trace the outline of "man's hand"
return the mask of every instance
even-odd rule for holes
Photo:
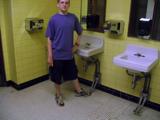
[[[48,56],[48,66],[54,67],[53,66],[53,61],[52,57]]]
[[[78,50],[79,46],[76,44],[75,44],[72,49],[72,53],[76,53]]]

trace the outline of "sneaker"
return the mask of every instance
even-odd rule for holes
[[[63,98],[62,95],[58,96],[56,94],[55,98],[56,102],[59,106],[64,106]]]
[[[76,95],[74,96],[79,97],[84,96],[88,96],[88,93],[83,89],[82,88],[80,92],[77,92],[76,90]]]

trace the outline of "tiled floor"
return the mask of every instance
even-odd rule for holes
[[[44,82],[43,82],[33,86],[20,91],[16,91],[15,89],[8,87],[10,88],[0,88],[0,120],[160,120],[160,112],[145,107],[142,114],[138,116],[138,115],[133,114],[133,109],[135,109],[136,105],[136,104],[126,100],[111,95],[97,90],[90,96],[88,97],[75,97],[72,84],[70,82],[66,83],[62,86],[64,92],[63,92],[65,99],[65,105],[64,107],[60,107],[55,103],[54,96],[54,84],[50,81],[46,81]],[[89,88],[83,85],[82,85],[85,89]]]

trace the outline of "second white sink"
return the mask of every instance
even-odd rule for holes
[[[103,48],[104,50],[104,41],[102,37],[97,36],[83,35],[82,34],[80,41],[80,46],[78,50],[78,55],[82,56],[83,57],[90,57],[100,53],[104,51]]]
[[[125,51],[122,53],[118,55],[113,58],[113,63],[121,67],[132,70],[140,72],[148,72],[155,66],[158,61],[158,49],[154,48],[150,48],[136,45],[128,45]]]

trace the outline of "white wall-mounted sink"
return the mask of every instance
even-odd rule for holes
[[[83,35],[82,34],[80,41],[80,46],[77,53],[79,53],[77,54],[83,57],[90,57],[103,52],[104,50],[104,41],[103,37],[97,36]]]
[[[155,66],[158,61],[159,57],[158,49],[154,48],[150,48],[137,45],[131,45],[131,44],[127,46],[126,50],[122,53],[118,55],[113,58],[113,63],[119,66],[127,69],[136,71],[141,72],[148,72]]]

